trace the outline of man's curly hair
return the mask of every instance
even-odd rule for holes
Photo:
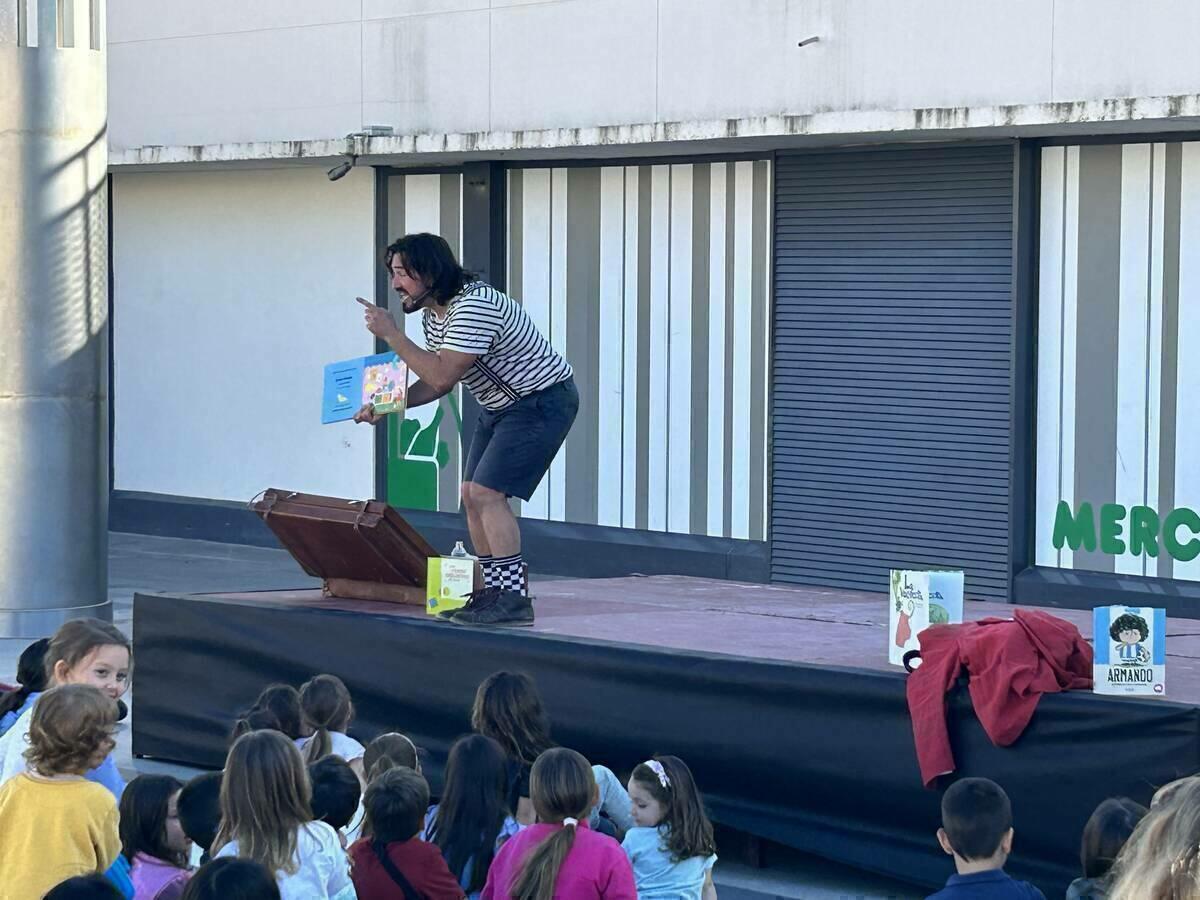
[[[65,685],[52,688],[39,697],[33,708],[29,734],[30,747],[24,754],[30,767],[42,775],[82,774],[92,768],[99,751],[110,752],[114,744],[112,733],[118,714],[117,702],[95,687],[85,685]]]
[[[1126,613],[1114,620],[1110,628],[1110,636],[1115,641],[1120,641],[1120,632],[1128,630],[1137,630],[1140,635],[1140,640],[1145,641],[1149,634],[1149,628],[1145,619],[1137,615]]]

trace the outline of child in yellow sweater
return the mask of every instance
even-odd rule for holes
[[[33,708],[26,757],[30,768],[0,785],[0,869],[4,896],[10,900],[40,900],[49,889],[70,877],[106,871],[120,852],[117,805],[114,796],[101,785],[85,780],[83,775],[104,760],[114,746],[112,734],[118,716],[116,702],[96,688],[84,685],[64,685],[45,692]]]

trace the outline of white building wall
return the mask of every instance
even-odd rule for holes
[[[115,174],[113,204],[115,489],[243,501],[269,486],[355,498],[373,495],[373,437],[366,426],[319,424],[323,364],[374,351],[354,296],[373,296],[375,278],[373,173],[359,169],[333,184],[318,167],[169,174]]]
[[[1118,104],[1073,113],[1054,104],[1200,94],[1192,37],[1200,30],[1200,5],[1189,0],[976,0],[507,0],[205,0],[122,0],[109,8],[110,143],[115,151],[154,145],[173,146],[340,138],[369,124],[388,124],[402,135],[485,133],[838,114],[835,131],[891,130],[906,119],[883,112],[947,110],[914,118],[909,128],[975,127],[1016,122],[1049,125],[1082,117],[1123,120],[1142,116]],[[1166,116],[1195,115],[1188,104],[1166,104]],[[816,36],[819,42],[799,48],[799,41]]]

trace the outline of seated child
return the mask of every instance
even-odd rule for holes
[[[419,839],[425,812],[429,804],[429,788],[423,776],[405,767],[397,767],[382,773],[372,780],[366,791],[364,836],[351,846],[352,877],[359,900],[402,900],[411,895],[422,896],[430,900],[462,900],[464,892],[450,871],[438,848]]]
[[[1200,778],[1191,777],[1172,783],[1170,791],[1159,790],[1149,811],[1133,831],[1114,864],[1110,897],[1122,900],[1141,900],[1145,898],[1194,898],[1200,896]]]
[[[279,731],[295,741],[311,733],[304,728],[299,692],[294,687],[284,684],[271,684],[262,690],[252,706],[240,715],[232,728],[232,740],[236,739],[248,731],[268,729]]]
[[[22,652],[18,660],[17,681],[20,687],[0,695],[0,736],[8,731],[20,716],[31,708],[38,694],[46,689],[47,683],[44,659],[49,642],[49,638],[42,638],[26,647]]]
[[[104,877],[100,875],[75,876],[61,883],[47,893],[44,900],[123,900],[122,893]]]
[[[92,686],[66,684],[43,693],[31,712],[28,734],[27,768],[0,786],[0,869],[6,900],[40,900],[47,891],[72,876],[103,873],[115,862],[120,850],[117,803],[110,791],[82,777],[110,753],[115,743],[112,736],[117,714],[116,701]]]
[[[396,732],[390,732],[379,735],[366,746],[362,762],[363,769],[369,782],[381,773],[390,769],[402,766],[421,773],[421,764],[416,746],[406,735]]]
[[[130,864],[135,900],[179,900],[191,873],[188,864],[191,842],[182,829],[178,817],[178,800],[183,784],[173,777],[165,775],[141,775],[128,784],[119,804],[120,817],[119,828],[122,845],[122,854]]]
[[[943,796],[941,806],[943,826],[937,831],[937,838],[945,853],[953,856],[957,872],[950,877],[942,890],[932,895],[928,900],[1046,900],[1041,891],[1026,882],[1015,881],[1002,870],[1012,848],[1013,834],[1011,806],[1008,796],[998,784],[986,778],[964,778],[951,785]]]
[[[180,791],[177,803],[177,812],[182,830],[193,843],[190,863],[197,867],[207,861],[221,822],[220,793],[223,773],[218,771],[195,776]]]
[[[659,756],[635,767],[628,785],[635,827],[628,830],[622,845],[631,863],[640,900],[715,900],[716,892],[712,880],[712,868],[717,860],[712,826],[705,812],[690,770],[682,760],[673,756]]]
[[[506,900],[558,897],[574,900],[637,900],[638,896],[630,863],[615,840],[591,830],[587,817],[599,798],[599,790],[589,762],[577,752],[565,748],[552,748],[539,755],[530,772],[531,799],[537,820],[505,843],[492,863],[481,900]]]
[[[555,746],[550,734],[550,722],[535,683],[528,674],[499,671],[489,676],[478,686],[471,715],[473,731],[497,740],[508,756],[509,774],[508,802],[515,818],[522,825],[533,824],[535,815],[529,792],[531,767],[542,752]],[[588,819],[592,829],[613,831],[618,838],[634,824],[630,816],[630,799],[619,779],[606,766],[592,766],[599,797]]]
[[[308,770],[312,789],[311,803],[314,820],[326,822],[337,832],[343,848],[347,846],[345,830],[352,824],[360,807],[361,786],[357,776],[347,763],[339,757],[330,755],[308,766]]]
[[[323,822],[313,821],[311,806],[311,785],[301,757],[293,742],[277,731],[265,730],[246,733],[235,742],[228,755],[221,788],[221,827],[214,844],[216,858],[235,857],[254,859],[275,874],[282,900],[331,900],[351,888],[346,855],[334,830]]]
[[[1112,884],[1112,867],[1118,855],[1137,825],[1147,813],[1146,808],[1128,798],[1108,798],[1100,803],[1087,822],[1081,838],[1081,855],[1082,877],[1074,880],[1068,888],[1065,900],[1107,900]]]
[[[301,707],[306,728],[311,730],[311,736],[297,740],[297,746],[303,750],[306,763],[314,762],[330,754],[339,756],[351,765],[356,774],[365,783],[363,764],[364,746],[345,732],[354,716],[354,709],[349,692],[341,679],[333,675],[317,675],[302,686],[300,691]]]
[[[521,827],[513,817],[507,803],[508,787],[508,765],[503,749],[491,738],[476,734],[459,738],[451,748],[447,762],[441,803],[430,807],[426,815],[423,839],[437,845],[451,870],[471,900],[476,900],[485,884],[492,861],[504,842],[520,831]]]
[[[261,864],[248,859],[224,858],[209,862],[200,868],[189,882],[181,900],[281,900],[279,887],[269,871]]]
[[[48,685],[83,684],[97,688],[115,700],[119,700],[128,688],[131,662],[131,646],[127,637],[110,623],[90,618],[71,620],[63,624],[50,640],[45,653],[45,662]],[[0,739],[0,784],[25,770],[32,709],[27,709]],[[115,797],[119,799],[125,784],[110,753],[86,774],[87,779],[107,787]]]

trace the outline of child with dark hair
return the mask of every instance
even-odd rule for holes
[[[471,900],[476,900],[486,882],[491,863],[503,843],[520,831],[521,827],[512,816],[507,804],[507,761],[501,747],[493,739],[480,735],[470,735],[457,740],[449,752],[441,803],[430,807],[426,815],[424,839],[438,846],[449,867]]]
[[[534,811],[530,796],[530,774],[533,763],[544,751],[556,746],[550,737],[550,723],[534,680],[527,674],[501,671],[492,674],[481,683],[477,691],[471,715],[472,730],[496,740],[508,756],[509,776],[508,804],[521,825],[533,824]],[[599,790],[599,798],[588,822],[592,827],[603,830],[605,826],[619,835],[634,825],[630,812],[630,799],[623,785],[606,766],[593,766],[593,776]],[[601,813],[608,819],[608,824],[601,821]]]
[[[266,867],[254,860],[235,858],[222,858],[207,863],[198,870],[186,888],[182,900],[281,900],[280,890],[275,879]]]
[[[344,848],[347,844],[345,831],[355,819],[359,809],[362,790],[358,777],[347,763],[338,756],[330,755],[308,765],[309,776],[312,787],[311,806],[314,820],[328,823],[337,833]]]
[[[112,751],[117,711],[115,700],[88,685],[65,685],[45,691],[33,708],[28,733],[27,768],[0,786],[0,871],[7,900],[39,900],[51,888],[70,876],[104,873],[120,855],[117,802],[107,789],[82,777]]]
[[[1108,798],[1098,805],[1085,826],[1081,841],[1081,855],[1082,877],[1074,880],[1068,888],[1065,900],[1107,900],[1113,883],[1113,864],[1136,827],[1149,811],[1129,798]]]
[[[1013,834],[1011,805],[1008,796],[998,784],[986,778],[963,778],[949,787],[941,799],[942,827],[936,832],[939,843],[945,852],[954,858],[957,873],[951,876],[942,890],[932,895],[928,900],[1046,900],[1040,890],[1030,884],[1013,880],[1002,869],[1012,849]]]
[[[130,864],[135,900],[179,900],[190,876],[188,860],[191,843],[181,827],[178,816],[178,800],[183,784],[174,777],[163,775],[141,775],[129,783],[121,799],[119,829],[123,855]]]
[[[311,736],[297,740],[297,745],[303,752],[306,763],[314,762],[330,754],[336,755],[347,761],[364,784],[363,758],[365,749],[361,743],[345,734],[354,716],[354,707],[349,693],[343,681],[335,675],[324,674],[316,676],[303,685],[300,691],[301,707],[306,728],[311,729]]]
[[[180,791],[177,802],[178,819],[183,831],[200,851],[199,859],[195,860],[196,864],[206,863],[221,823],[220,795],[223,773],[218,771],[194,776]]]
[[[682,760],[673,756],[658,756],[635,767],[628,785],[635,827],[628,830],[622,845],[631,863],[640,900],[717,900],[712,879],[712,868],[717,860],[712,828],[690,770]]]
[[[252,706],[238,717],[232,730],[233,740],[250,731],[269,729],[279,731],[295,741],[301,739],[310,733],[304,726],[300,694],[294,687],[284,684],[271,684],[262,690]]]
[[[629,861],[615,841],[590,829],[586,820],[599,795],[590,764],[581,754],[565,748],[553,748],[541,754],[532,768],[530,785],[538,821],[505,843],[492,864],[481,900],[553,900],[556,896],[573,900],[637,900],[638,895]]]
[[[89,875],[70,878],[55,887],[45,894],[44,900],[123,900],[123,894],[101,875]]]
[[[6,733],[23,713],[31,708],[38,694],[47,688],[47,677],[44,659],[49,642],[49,638],[42,638],[26,647],[18,658],[17,681],[20,687],[0,695],[0,735]]]
[[[462,900],[464,894],[436,846],[419,840],[424,815],[429,803],[429,788],[423,776],[405,767],[397,767],[384,772],[373,779],[367,789],[364,802],[366,814],[363,837],[351,846],[352,878],[359,900],[404,900],[415,895],[428,900]]]

